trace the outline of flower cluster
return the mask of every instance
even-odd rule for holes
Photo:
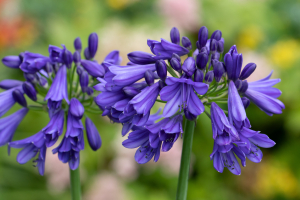
[[[97,94],[92,87],[98,82],[96,78],[104,76],[108,71],[106,65],[119,64],[120,60],[119,51],[113,51],[106,56],[104,63],[100,64],[93,59],[98,49],[98,37],[96,33],[91,33],[88,39],[88,46],[84,51],[84,55],[85,59],[81,59],[82,44],[80,38],[76,38],[74,42],[75,51],[72,53],[62,44],[62,48],[50,45],[48,49],[49,51],[49,56],[28,52],[21,53],[19,56],[7,56],[2,59],[3,64],[8,67],[23,70],[25,81],[7,79],[0,82],[0,88],[7,91],[0,93],[0,118],[16,103],[20,104],[23,108],[9,116],[0,119],[0,146],[8,144],[8,148],[22,148],[17,157],[17,161],[21,164],[23,164],[34,158],[40,174],[44,174],[46,150],[57,142],[64,131],[64,124],[66,124],[66,130],[59,145],[53,149],[53,153],[57,153],[60,160],[64,163],[69,163],[70,169],[74,170],[78,167],[80,159],[80,151],[84,149],[84,128],[87,135],[88,142],[91,148],[95,151],[101,147],[102,142],[98,131],[92,120],[85,115],[85,113],[91,113],[100,114],[102,113],[94,102],[94,98]],[[17,141],[12,141],[16,129],[29,110],[46,111],[49,115],[49,124],[33,136]],[[81,121],[84,116],[85,120],[85,129]],[[28,105],[29,102],[34,105]]]
[[[244,167],[246,162],[246,157],[253,162],[260,162],[262,158],[262,153],[259,147],[272,147],[275,143],[264,134],[251,130],[251,126],[245,111],[251,101],[268,115],[280,114],[285,105],[277,99],[281,94],[280,90],[272,87],[281,80],[277,79],[270,79],[271,74],[262,80],[248,83],[246,79],[252,74],[256,67],[254,63],[247,64],[242,71],[243,61],[243,55],[239,54],[235,45],[225,55],[223,60],[224,42],[221,31],[215,30],[209,39],[207,27],[200,28],[196,45],[196,50],[192,51],[192,44],[188,37],[181,37],[178,29],[174,27],[170,33],[171,42],[164,39],[160,41],[148,39],[147,43],[153,54],[139,51],[132,52],[128,54],[129,63],[125,66],[121,66],[107,62],[102,63],[106,68],[104,76],[97,79],[101,82],[93,87],[97,90],[102,92],[94,99],[103,112],[103,116],[108,116],[112,121],[123,125],[122,132],[123,137],[129,132],[128,138],[122,143],[125,148],[138,148],[135,155],[135,160],[139,163],[146,163],[154,157],[155,162],[159,159],[160,151],[169,151],[178,138],[183,132],[182,125],[184,116],[187,120],[196,120],[198,116],[204,112],[211,118],[214,143],[213,153],[211,155],[215,169],[221,173],[226,166],[233,174],[241,174],[241,169],[236,157],[240,159]],[[165,103],[162,115],[158,113],[151,115],[151,110],[156,102]],[[229,106],[224,110],[217,105],[223,103]]]

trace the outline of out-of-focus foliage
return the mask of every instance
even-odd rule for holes
[[[73,50],[73,39],[79,36],[86,39],[91,32],[98,32],[100,41],[97,59],[100,63],[109,51],[119,49],[123,58],[123,65],[127,62],[126,54],[133,50],[149,51],[146,43],[147,39],[169,38],[169,30],[174,26],[178,26],[182,36],[188,36],[195,42],[199,28],[203,25],[207,26],[211,34],[216,29],[221,30],[225,39],[225,51],[235,44],[244,57],[244,63],[255,62],[258,68],[249,81],[256,80],[265,76],[274,68],[274,77],[279,77],[282,81],[278,86],[283,93],[280,99],[287,105],[282,115],[270,117],[252,105],[246,111],[254,129],[266,134],[277,143],[273,149],[263,149],[264,157],[261,163],[257,164],[248,161],[240,176],[235,176],[226,170],[221,174],[214,170],[212,162],[209,158],[213,145],[210,121],[203,114],[198,118],[194,140],[191,174],[188,195],[188,200],[215,199],[241,199],[245,200],[258,199],[300,199],[300,102],[300,0],[262,0],[225,0],[221,1],[199,0],[161,0],[153,1],[131,0],[107,0],[99,1],[93,0],[77,1],[29,0],[24,1],[10,0],[0,0],[0,56],[13,55],[27,50],[47,55],[48,44],[58,45],[65,44],[69,50]],[[169,152],[163,154],[158,163],[150,163],[143,165],[137,165],[134,160],[134,150],[123,149],[119,125],[110,123],[108,119],[97,115],[93,115],[102,138],[103,144],[99,152],[93,152],[86,144],[86,150],[82,151],[81,170],[84,199],[89,200],[141,200],[170,200],[175,198],[181,148],[180,142]],[[70,199],[68,179],[68,166],[60,163],[50,150],[47,154],[45,177],[39,176],[36,169],[29,164],[19,165],[15,160],[18,151],[14,149],[8,157],[6,147],[0,147],[0,200],[20,199],[24,200],[53,199]],[[31,111],[18,128],[14,139],[25,138],[37,132],[47,124],[48,120],[47,114]],[[11,78],[22,78],[20,73],[1,65],[0,79]],[[88,42],[83,40],[83,47]]]

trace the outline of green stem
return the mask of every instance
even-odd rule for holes
[[[195,122],[193,121],[186,120],[185,129],[183,137],[183,143],[181,159],[180,169],[178,182],[176,200],[186,200],[187,196],[188,184],[188,179],[190,166],[190,162],[192,146],[194,130],[195,126]]]
[[[71,190],[72,200],[81,200],[81,189],[80,176],[79,167],[75,170],[71,170],[70,168],[70,182]]]
[[[159,99],[156,99],[157,102],[164,103],[168,103],[165,101],[163,101]]]

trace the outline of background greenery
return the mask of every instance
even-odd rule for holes
[[[300,92],[300,67],[300,0],[226,0],[221,1],[197,0],[167,0],[153,1],[131,0],[106,0],[100,1],[92,0],[78,1],[66,0],[62,1],[44,0],[0,0],[0,56],[12,55],[25,51],[37,52],[47,55],[48,44],[57,45],[64,44],[73,51],[73,39],[80,36],[85,47],[89,33],[94,32],[99,34],[99,48],[96,59],[101,62],[107,53],[116,49],[120,50],[124,64],[128,61],[126,54],[135,50],[150,51],[145,43],[147,39],[169,38],[169,30],[176,25],[183,35],[189,36],[195,43],[199,28],[204,25],[208,27],[210,34],[217,29],[221,30],[225,39],[225,50],[235,43],[244,57],[244,65],[250,62],[256,63],[258,67],[250,80],[256,80],[265,76],[274,68],[274,77],[280,77],[282,81],[276,86],[284,92],[280,98],[287,106],[282,115],[270,117],[252,105],[246,111],[254,129],[266,134],[277,143],[275,147],[268,149],[263,149],[264,157],[261,163],[257,164],[248,161],[240,176],[235,176],[226,170],[221,174],[214,170],[212,162],[209,158],[213,144],[210,122],[204,114],[199,117],[194,138],[192,166],[188,195],[188,200],[213,199],[277,199],[300,199],[300,164],[299,160],[300,118],[300,106],[299,102]],[[175,199],[181,142],[179,140],[170,152],[164,153],[158,163],[150,162],[144,165],[136,164],[133,157],[134,151],[122,147],[121,143],[125,138],[121,137],[119,125],[110,123],[108,119],[95,115],[91,115],[99,130],[104,144],[98,152],[93,152],[86,144],[86,148],[81,154],[81,171],[84,200],[164,200]],[[39,176],[36,168],[30,163],[21,166],[14,160],[19,150],[13,150],[9,157],[6,147],[0,147],[0,200],[20,199],[25,200],[70,199],[68,177],[68,166],[60,163],[55,155],[51,155],[51,151],[47,152],[46,172],[44,177]],[[14,139],[25,138],[35,133],[45,126],[49,120],[46,113],[30,112],[18,128]],[[24,79],[19,71],[7,68],[1,65],[0,79],[13,78]],[[20,108],[16,105],[10,113]]]

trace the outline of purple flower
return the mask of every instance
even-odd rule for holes
[[[6,117],[0,119],[0,146],[2,146],[6,144],[11,141],[14,135],[15,131],[19,124],[25,116],[27,114],[28,110],[27,108],[22,108],[16,112]]]
[[[96,151],[97,150],[101,147],[102,143],[102,141],[99,133],[96,127],[90,118],[86,117],[85,123],[86,127],[86,132],[88,141],[90,146],[92,150]]]
[[[170,36],[172,43],[179,45],[180,45],[180,35],[179,30],[175,27],[173,27],[170,32]]]
[[[185,55],[189,53],[189,50],[181,46],[168,41],[164,39],[161,39],[161,42],[160,42],[153,40],[148,40],[147,43],[151,50],[154,55],[155,53],[156,57],[154,58],[163,59],[171,59],[173,53],[175,53],[181,56]]]
[[[48,52],[49,50],[49,57],[52,63],[62,63],[63,61],[63,55],[64,49],[57,47],[58,46],[49,45]]]
[[[1,117],[16,103],[15,99],[14,99],[12,94],[15,89],[21,89],[21,86],[18,86],[18,87],[10,89],[1,93],[0,94],[0,117]]]
[[[194,115],[198,116],[204,111],[204,107],[201,101],[198,97],[194,91],[195,90],[198,94],[202,95],[206,93],[208,89],[208,85],[204,83],[198,82],[194,82],[190,79],[187,79],[183,77],[181,78],[167,77],[166,82],[167,86],[162,89],[160,93],[161,99],[162,100],[167,102],[163,112],[164,117],[170,117],[176,113],[178,109],[188,109],[188,111]]]
[[[40,54],[33,53],[29,52],[25,52],[24,54],[24,58],[22,64],[21,63],[20,68],[23,72],[30,73],[35,73],[40,70],[44,67],[46,66],[47,62],[50,62],[50,59],[47,57]]]
[[[82,48],[82,43],[80,38],[78,36],[74,41],[74,47],[76,51],[81,52]]]
[[[263,111],[267,114],[271,116],[274,114],[281,114],[283,108],[284,110],[285,106],[281,101],[277,99],[281,94],[280,90],[271,86],[273,86],[279,82],[280,82],[280,79],[270,79],[271,76],[273,72],[271,72],[268,76],[263,79],[253,82],[249,82],[248,84],[248,88],[244,94],[248,99],[256,105]]]
[[[59,101],[53,101],[49,99],[47,103],[48,110],[49,114],[49,117],[52,118],[53,114],[54,114],[61,109],[61,103],[63,102]]]
[[[20,56],[7,56],[2,59],[2,63],[8,67],[13,68],[19,68],[19,67],[22,62],[22,58],[21,60]]]
[[[17,157],[17,161],[21,164],[25,164],[26,163],[33,158],[38,154],[38,157],[33,161],[37,163],[38,170],[40,174],[40,175],[44,175],[46,152],[47,148],[45,144],[45,138],[44,133],[41,131],[36,134],[30,137],[26,138],[25,139],[12,142],[9,143],[9,146],[15,148],[24,148],[18,153]]]
[[[62,101],[60,100],[65,99],[67,103],[69,103],[67,87],[67,69],[65,65],[64,65],[59,68],[59,69],[49,90],[45,98],[45,100],[58,101]]]
[[[37,96],[36,91],[33,85],[29,82],[24,82],[22,85],[23,90],[26,95],[31,99],[34,101],[38,100],[37,99]]]
[[[25,98],[23,94],[23,90],[15,89],[12,93],[12,95],[15,101],[19,104],[24,107],[27,107],[27,103]]]
[[[58,110],[60,111],[56,111],[50,118],[50,120],[46,127],[42,129],[42,130],[45,135],[45,143],[47,147],[50,147],[54,145],[58,139],[58,137],[62,134],[64,126],[64,110]]]
[[[95,33],[91,33],[88,39],[88,48],[90,57],[93,58],[95,55],[97,51],[98,47],[98,35]]]
[[[235,45],[231,47],[228,53],[227,52],[224,58],[226,70],[227,71],[228,79],[236,81],[239,77],[242,66],[243,59],[242,54],[238,54],[237,50]]]
[[[23,82],[21,81],[11,79],[7,79],[0,82],[0,88],[6,90],[19,86],[23,84]]]
[[[113,51],[112,51],[105,57],[104,62],[110,63],[115,65],[119,65],[122,59],[119,55],[119,51],[115,50]]]
[[[232,125],[234,123],[236,127],[240,128],[243,126],[250,127],[250,123],[246,115],[245,109],[240,96],[233,81],[230,81],[229,85],[228,94],[228,111],[229,119]]]
[[[237,159],[236,160],[236,155],[240,159],[243,166],[245,166],[245,163],[246,159],[245,155],[239,148],[232,144],[226,145],[218,145],[215,140],[212,154],[210,156],[211,160],[213,160],[213,164],[215,169],[219,172],[222,173],[225,166],[232,173],[236,175],[240,175],[241,173],[241,169]]]
[[[84,112],[84,108],[83,106],[78,99],[74,98],[72,98],[70,102],[70,105],[69,110],[72,115],[73,116],[81,119],[83,116]]]
[[[188,75],[189,77],[193,75],[196,69],[196,66],[195,61],[193,57],[188,57],[184,62],[182,66],[182,70],[186,73],[187,77]]]
[[[133,52],[132,52],[127,55],[129,60],[135,64],[142,64],[142,65],[146,64],[150,64],[155,63],[157,59],[153,58],[156,57],[152,54],[140,51],[135,51]]]

